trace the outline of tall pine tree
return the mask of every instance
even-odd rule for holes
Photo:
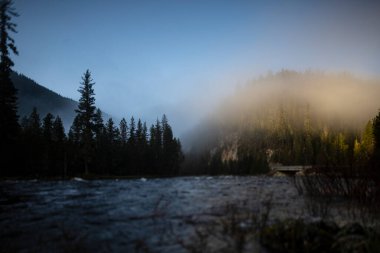
[[[52,159],[54,160],[54,171],[53,173],[57,176],[59,175],[65,178],[67,174],[67,160],[66,139],[65,130],[61,118],[57,115],[53,123],[52,130],[53,151],[53,155]]]
[[[120,138],[120,142],[122,146],[125,146],[127,142],[128,138],[128,128],[127,123],[124,117],[120,122],[119,124]]]
[[[91,162],[94,151],[93,149],[94,143],[95,121],[95,112],[96,108],[95,105],[95,101],[93,85],[95,84],[92,79],[90,71],[87,69],[82,78],[81,86],[78,90],[81,95],[78,106],[78,109],[75,110],[79,119],[80,131],[80,136],[81,152],[83,156],[83,160],[84,164],[85,174],[89,174],[89,163]]]
[[[162,155],[163,159],[162,164],[163,173],[170,175],[178,174],[179,170],[179,166],[182,160],[181,146],[180,142],[176,140],[173,136],[172,129],[168,122],[166,115],[163,115],[161,125],[162,123]]]
[[[53,125],[54,117],[51,113],[47,113],[42,122],[42,136],[44,148],[43,154],[44,174],[47,175],[52,175],[53,160],[53,153],[54,147],[52,139],[53,131]]]
[[[14,166],[14,152],[16,152],[16,142],[20,127],[18,123],[17,104],[17,91],[13,84],[10,76],[12,71],[11,69],[14,64],[10,57],[10,52],[13,52],[16,56],[18,53],[14,40],[9,34],[11,32],[16,33],[16,24],[11,21],[13,17],[17,17],[18,15],[12,6],[13,4],[11,0],[4,0],[0,2],[0,51],[1,55],[0,68],[0,144],[0,148],[1,156],[0,167],[4,169]]]
[[[24,172],[29,175],[34,175],[36,176],[41,173],[42,164],[43,146],[43,133],[41,125],[41,121],[40,116],[36,108],[34,107],[29,117],[25,119],[23,133],[24,141],[23,145],[24,153],[25,170]]]
[[[65,132],[65,131],[62,120],[59,116],[56,116],[56,117],[53,123],[52,134],[52,139],[54,142],[63,143],[66,137]]]
[[[101,110],[98,108],[95,113],[94,120],[94,128],[96,141],[99,142],[102,137],[102,136],[104,132],[104,123]]]

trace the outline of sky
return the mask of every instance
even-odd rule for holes
[[[348,71],[360,76],[374,78],[380,77],[380,1],[323,0],[319,1],[301,1],[185,0],[14,0],[14,6],[20,16],[13,20],[17,25],[18,33],[13,36],[20,54],[13,57],[15,64],[14,70],[27,76],[44,86],[64,96],[79,100],[78,88],[83,74],[89,68],[95,81],[96,105],[116,118],[140,117],[150,123],[166,113],[176,135],[180,135],[189,130],[216,107],[220,101],[246,82],[263,74],[288,69],[299,71],[312,70],[332,72]]]

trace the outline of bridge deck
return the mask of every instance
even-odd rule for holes
[[[277,166],[272,166],[271,169],[272,171],[285,172],[283,173],[290,172],[295,172],[293,173],[307,169],[311,169],[313,167],[309,165],[302,166],[304,165],[283,166],[281,165],[275,165]]]

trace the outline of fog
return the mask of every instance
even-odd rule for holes
[[[92,0],[73,1],[21,0],[15,2],[15,9],[21,15],[14,19],[18,32],[14,37],[20,55],[13,57],[16,72],[22,73],[63,96],[78,100],[80,95],[77,91],[83,72],[89,68],[95,83],[96,105],[115,119],[135,117],[145,119],[149,125],[166,113],[176,136],[181,136],[198,124],[201,118],[216,111],[221,99],[234,92],[234,87],[239,84],[244,87],[245,81],[271,70],[277,72],[284,68],[302,71],[309,69],[319,69],[337,72],[346,70],[365,75],[380,76],[380,1],[374,1],[242,1],[113,1],[109,4]],[[331,91],[323,104],[317,103],[322,111],[329,110],[331,104],[338,103],[338,95]],[[257,91],[252,88],[252,92],[272,97],[276,95],[260,87]],[[346,88],[343,93],[356,92]],[[301,91],[312,92],[314,96],[321,91]]]
[[[185,150],[189,150],[193,146],[203,146],[212,145],[212,141],[226,129],[231,133],[249,125],[268,127],[279,117],[279,113],[283,112],[286,118],[294,124],[303,126],[305,117],[311,118],[312,122],[320,127],[327,126],[333,128],[358,131],[362,130],[367,122],[375,116],[380,108],[380,80],[359,78],[349,73],[342,73],[304,72],[299,72],[284,70],[275,74],[269,74],[251,81],[239,88],[232,94],[219,102],[219,106],[205,117],[198,126],[184,135],[183,139]]]

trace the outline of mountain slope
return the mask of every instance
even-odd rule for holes
[[[298,164],[335,164],[344,165],[355,160],[354,153],[359,151],[356,146],[360,144],[364,128],[375,115],[380,107],[380,81],[359,79],[349,74],[328,74],[316,72],[308,72],[302,73],[285,70],[276,74],[271,74],[253,81],[238,90],[223,102],[217,110],[184,140],[190,153],[186,157],[192,157],[186,170],[192,174],[196,169],[203,168],[202,173],[219,174],[222,167],[222,173],[240,173],[244,174],[256,172],[259,167],[265,167],[265,162],[291,165]]]
[[[18,108],[20,117],[27,116],[31,113],[33,107],[36,107],[40,115],[41,119],[49,112],[56,116],[59,115],[63,121],[67,131],[73,121],[78,103],[71,99],[62,96],[40,85],[31,79],[21,74],[13,72],[11,77],[14,84],[18,91]]]

